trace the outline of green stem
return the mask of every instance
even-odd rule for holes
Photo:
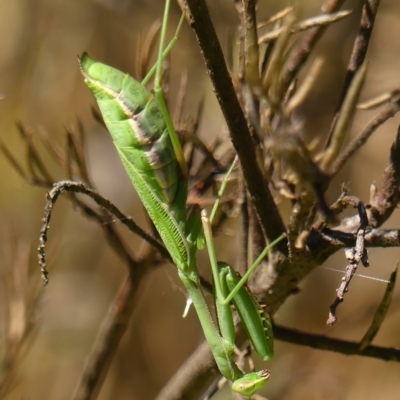
[[[184,20],[184,14],[182,14],[173,38],[170,42],[166,48],[162,53],[162,59],[164,59],[170,52],[173,47],[176,43],[179,37],[178,36],[179,33]],[[141,83],[143,86],[147,85],[147,84],[156,71],[158,64],[157,62],[156,64],[154,64],[145,77],[142,81]]]
[[[156,68],[156,75],[154,85],[154,92],[160,106],[170,137],[176,158],[179,164],[184,179],[188,179],[188,169],[179,140],[178,136],[173,125],[161,87],[161,71],[163,55],[163,49],[164,45],[169,12],[170,0],[166,0],[163,19],[160,35],[160,43]]]
[[[210,215],[210,224],[212,225],[215,216],[221,200],[222,196],[224,192],[230,176],[233,171],[233,170],[236,165],[238,160],[238,156],[235,156],[235,158],[232,164],[226,174],[223,180],[215,202]]]

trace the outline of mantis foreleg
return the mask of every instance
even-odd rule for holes
[[[217,262],[212,236],[210,223],[204,209],[202,212],[202,221],[213,274],[215,289],[215,300],[217,316],[221,335],[226,341],[230,343],[229,347],[234,347],[235,334],[232,314],[228,303],[223,301],[239,282],[235,272],[226,264]],[[251,295],[242,284],[240,288],[235,288],[236,293],[233,298],[233,302],[240,315],[243,324],[250,340],[256,350],[265,361],[273,356],[273,343],[272,328],[268,316],[264,316],[258,305]],[[269,370],[261,370],[261,371],[245,374],[240,378],[232,382],[232,389],[242,394],[250,397],[258,390],[265,385],[270,375]],[[229,354],[230,359],[233,360],[233,355]]]

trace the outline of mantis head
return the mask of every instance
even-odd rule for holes
[[[232,387],[233,390],[238,393],[249,398],[266,384],[270,376],[270,371],[266,369],[256,372],[249,373],[240,378],[233,382]]]

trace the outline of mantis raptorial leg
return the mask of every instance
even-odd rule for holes
[[[166,0],[164,16],[160,36],[160,41],[153,95],[140,83],[118,70],[94,60],[84,53],[79,61],[85,82],[94,95],[122,162],[141,200],[178,269],[178,274],[190,296],[218,367],[223,376],[231,382],[233,390],[246,396],[250,397],[259,389],[264,386],[269,377],[269,371],[265,370],[244,374],[234,362],[234,343],[235,337],[232,316],[229,301],[232,300],[240,315],[243,323],[256,350],[265,361],[273,355],[273,340],[269,319],[262,316],[256,302],[243,286],[244,280],[240,281],[230,267],[217,261],[208,218],[203,210],[202,220],[196,207],[187,218],[186,211],[187,187],[188,171],[181,147],[165,102],[160,83],[162,58],[168,49],[164,50],[164,45],[170,0]],[[203,227],[209,252],[216,289],[215,292],[218,321],[214,322],[201,289],[200,280],[196,262],[196,253]],[[269,252],[272,242],[265,252]]]

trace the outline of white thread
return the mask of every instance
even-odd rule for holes
[[[357,274],[353,274],[356,276],[368,279],[379,281],[385,283],[390,283],[390,281],[388,280],[383,279],[359,274],[355,273]],[[344,274],[346,271],[329,267],[324,266],[323,268],[334,271],[339,272]]]

